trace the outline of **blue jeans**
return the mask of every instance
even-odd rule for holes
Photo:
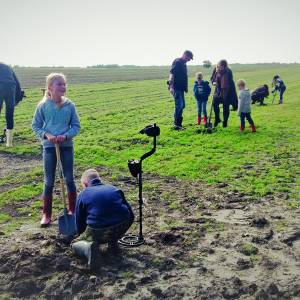
[[[173,95],[175,102],[174,122],[174,125],[178,126],[182,126],[182,124],[183,116],[182,118],[183,111],[185,107],[185,102],[184,91],[176,90],[175,90]]]
[[[13,129],[14,125],[14,117],[15,97],[15,86],[13,85],[1,84],[0,82],[0,108],[2,108],[3,104],[4,101],[5,103],[5,112],[6,124],[6,128],[10,130]]]
[[[240,114],[241,126],[245,127],[245,118],[246,118],[251,126],[252,124],[253,126],[254,122],[251,116],[251,113],[242,113]]]
[[[44,176],[44,196],[52,196],[54,186],[56,170],[57,161],[55,147],[48,147],[43,149]],[[61,159],[62,161],[63,173],[69,194],[70,193],[76,192],[76,188],[74,180],[73,171],[73,164],[74,160],[73,151],[73,147],[60,147]]]
[[[207,100],[196,99],[198,112],[198,116],[201,117],[202,113],[203,113],[204,116],[207,117],[207,111],[206,107],[207,105]]]

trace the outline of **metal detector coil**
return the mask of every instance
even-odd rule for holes
[[[142,185],[143,184],[142,177],[142,161],[148,157],[154,154],[156,150],[156,139],[160,134],[160,128],[155,124],[147,126],[140,131],[141,134],[145,134],[150,137],[153,137],[153,147],[150,151],[146,153],[141,156],[140,160],[128,160],[128,166],[129,170],[132,176],[138,179],[139,193],[138,191],[139,213],[139,231],[138,235],[130,234],[124,236],[118,241],[120,245],[127,247],[136,247],[141,245],[145,243],[145,240],[143,236],[143,213],[142,208],[143,204]]]

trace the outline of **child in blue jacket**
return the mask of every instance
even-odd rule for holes
[[[278,91],[279,91],[279,99],[278,104],[282,104],[283,102],[283,95],[286,89],[286,86],[283,81],[278,74],[273,77],[273,81],[272,84],[274,88],[272,91],[273,94]]]
[[[32,123],[32,128],[42,143],[43,147],[44,178],[43,205],[43,211],[41,223],[42,228],[50,225],[52,212],[52,199],[57,161],[55,148],[55,144],[59,144],[63,170],[68,192],[69,208],[69,213],[74,215],[77,195],[73,174],[73,163],[74,159],[73,148],[73,138],[79,133],[80,127],[80,123],[74,103],[68,99],[64,97],[66,90],[66,80],[64,74],[52,73],[46,78],[46,91],[44,97],[37,107],[35,113]]]
[[[205,127],[207,126],[207,110],[206,108],[208,99],[211,92],[211,89],[208,81],[203,80],[203,75],[201,72],[197,72],[199,73],[196,73],[196,80],[194,86],[194,95],[197,103],[198,113],[198,117],[197,124],[201,126],[201,119],[202,113],[204,117],[203,119]]]

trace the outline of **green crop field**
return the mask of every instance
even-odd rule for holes
[[[178,132],[172,129],[172,118],[174,103],[166,87],[167,68],[156,68],[152,76],[164,79],[140,80],[133,79],[149,77],[142,68],[132,76],[129,71],[123,79],[114,71],[115,76],[111,75],[109,83],[93,83],[79,84],[86,81],[85,74],[92,69],[86,69],[80,73],[83,78],[74,79],[70,70],[66,72],[71,82],[67,96],[75,102],[80,116],[82,129],[80,134],[75,140],[75,161],[77,169],[101,166],[108,167],[116,174],[127,172],[127,159],[137,158],[151,146],[147,137],[138,133],[145,125],[155,122],[161,127],[161,135],[158,140],[158,149],[156,154],[145,163],[145,172],[165,176],[174,176],[186,180],[199,181],[213,185],[224,184],[229,191],[237,190],[257,199],[271,193],[276,195],[288,198],[287,204],[291,207],[299,206],[300,142],[299,120],[300,112],[300,65],[234,65],[234,79],[244,78],[251,90],[263,83],[270,83],[274,74],[279,73],[287,84],[283,105],[271,104],[271,97],[266,101],[268,105],[263,107],[253,106],[253,117],[257,127],[257,134],[252,134],[248,128],[243,134],[239,130],[239,120],[235,112],[231,112],[228,129],[218,128],[216,132],[210,135],[197,133],[196,118],[196,107],[192,92],[193,77],[190,78],[190,91],[186,97],[187,103],[184,113],[184,123],[186,130]],[[0,145],[0,152],[8,152],[36,157],[40,152],[39,143],[31,131],[31,121],[35,108],[41,97],[40,89],[43,78],[52,69],[47,69],[40,73],[36,70],[27,69],[23,72],[24,78],[20,75],[22,70],[18,70],[22,82],[30,87],[30,78],[31,70],[34,78],[33,87],[26,90],[27,97],[16,109],[15,125],[15,145],[11,150]],[[18,185],[0,194],[0,207],[9,201],[21,201],[39,195],[42,191],[42,169],[38,167],[16,177]],[[0,179],[0,184],[5,185],[14,181],[10,176]],[[105,81],[100,79],[101,70],[91,70],[100,72],[97,76],[91,75],[92,81]],[[9,217],[0,215],[0,222],[6,222]],[[1,114],[0,125],[4,126],[3,116]],[[196,66],[191,71],[196,71]]]

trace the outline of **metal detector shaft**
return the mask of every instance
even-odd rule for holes
[[[134,247],[139,246],[145,243],[145,240],[143,236],[143,210],[142,212],[143,204],[143,190],[142,192],[143,186],[142,165],[142,161],[156,152],[156,138],[160,133],[160,129],[155,124],[147,126],[139,132],[148,136],[153,137],[153,148],[149,151],[141,156],[140,160],[128,160],[128,166],[132,176],[137,178],[139,187],[138,195],[139,209],[139,231],[138,235],[130,234],[123,236],[119,241],[120,244],[127,247]]]
[[[139,200],[139,238],[142,239],[143,239],[143,224],[142,226],[143,213],[142,208],[143,204],[143,200],[142,187],[143,187],[142,180],[142,171],[141,171],[138,176],[139,192],[139,196],[138,194]]]
[[[277,89],[274,93],[272,101],[272,105],[273,104],[278,91]]]
[[[152,137],[154,138],[153,141],[153,147],[150,151],[146,153],[141,156],[140,161],[141,162],[148,157],[154,154],[156,150],[156,136]]]

